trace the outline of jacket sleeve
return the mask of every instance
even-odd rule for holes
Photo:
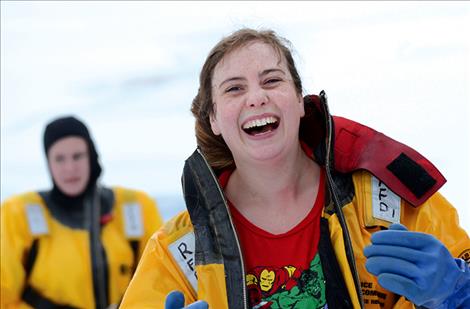
[[[460,226],[458,214],[455,208],[439,193],[436,193],[422,205],[419,208],[407,207],[407,217],[411,220],[407,225],[406,218],[405,225],[411,230],[432,234],[443,243],[454,257],[463,259],[470,264],[470,239],[467,232]]]
[[[138,308],[147,309],[164,308],[165,299],[167,294],[175,289],[183,292],[187,303],[191,303],[195,301],[195,292],[174,259],[168,247],[173,241],[191,230],[192,226],[181,224],[181,220],[185,221],[189,221],[188,215],[184,212],[171,220],[156,232],[153,235],[149,240],[145,248],[133,278],[128,287],[121,303],[120,308]]]
[[[0,265],[1,283],[1,288],[0,292],[1,296],[0,307],[5,309],[10,308],[17,308],[21,306],[24,308],[30,308],[21,301],[21,295],[25,282],[25,270],[22,262],[29,247],[32,239],[28,232],[28,228],[23,213],[24,209],[19,203],[17,199],[10,199],[3,203],[0,209],[1,225],[1,239],[0,243],[1,249]]]

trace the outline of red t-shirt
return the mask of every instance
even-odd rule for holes
[[[320,218],[324,203],[324,184],[325,172],[321,170],[319,189],[314,205],[305,218],[288,232],[276,235],[268,232],[254,225],[237,210],[229,200],[228,202],[243,253],[247,288],[250,306],[252,308],[327,308],[325,294],[325,283],[322,269],[317,249],[320,236]],[[219,178],[220,186],[225,187],[232,172],[232,170],[222,172]]]

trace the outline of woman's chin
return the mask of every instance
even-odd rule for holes
[[[263,164],[264,163],[268,164],[269,163],[275,163],[283,158],[283,149],[277,145],[266,145],[254,148],[253,148],[245,152],[244,159],[254,162]]]

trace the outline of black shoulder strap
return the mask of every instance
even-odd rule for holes
[[[50,308],[59,309],[75,309],[75,307],[64,305],[60,305],[56,304],[43,296],[34,288],[28,283],[31,274],[34,267],[38,252],[39,248],[39,238],[34,238],[31,246],[29,250],[25,259],[25,263],[24,267],[25,269],[25,280],[26,284],[22,294],[22,300],[31,306],[37,309],[52,309]]]
[[[129,240],[129,243],[133,252],[134,256],[134,266],[132,270],[132,272],[135,272],[137,265],[139,261],[139,240]]]
[[[34,266],[38,251],[39,238],[34,238],[30,249],[27,254],[27,256],[25,260],[25,266],[24,264],[25,270],[25,282],[27,282]]]
[[[31,306],[36,309],[76,309],[76,307],[74,307],[66,305],[60,305],[53,302],[43,296],[35,289],[29,285],[27,285],[22,294],[22,298],[25,302]]]

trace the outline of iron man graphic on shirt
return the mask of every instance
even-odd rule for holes
[[[321,308],[326,309],[325,283],[319,255],[317,253],[308,269],[303,269],[290,265],[282,267],[258,266],[250,270],[246,276],[246,282],[250,305],[252,309],[283,308],[295,308],[300,309],[305,308]]]

